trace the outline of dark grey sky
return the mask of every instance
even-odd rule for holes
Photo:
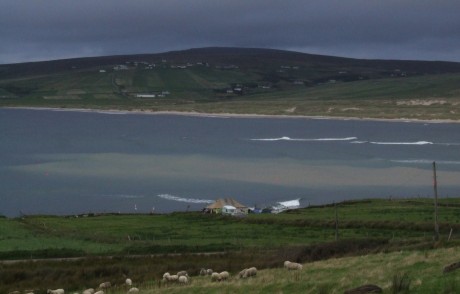
[[[362,58],[441,60],[460,61],[460,0],[251,0],[48,0],[0,0],[0,64],[8,63],[76,57],[144,53],[155,53],[173,50],[212,46],[254,47],[284,49],[310,53]]]

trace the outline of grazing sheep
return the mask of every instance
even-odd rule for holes
[[[188,277],[184,275],[178,277],[178,282],[181,284],[188,284]]]
[[[101,289],[107,289],[111,287],[111,283],[109,282],[104,282],[100,284],[99,287]]]
[[[221,279],[221,277],[219,273],[215,272],[214,271],[211,275],[211,281],[220,281]]]
[[[47,292],[47,294],[65,294],[65,293],[64,289],[58,289],[54,290],[48,289]]]
[[[203,268],[201,268],[200,273],[201,276],[203,276],[207,275],[207,270]]]
[[[95,292],[96,291],[92,288],[90,288],[85,290],[84,290],[82,294],[94,294]]]
[[[179,276],[184,276],[188,277],[188,275],[187,271],[180,271],[177,273],[177,276],[181,277]]]
[[[220,279],[223,280],[227,280],[230,276],[229,272],[225,271],[222,272],[218,275],[220,275]]]
[[[245,269],[240,272],[239,275],[240,278],[247,278],[252,276],[256,276],[257,274],[257,269],[254,267],[250,267],[252,268]]]
[[[178,276],[176,275],[170,275],[169,273],[165,273],[163,276],[163,280],[170,282],[173,282],[178,280]]]
[[[129,289],[127,293],[128,294],[139,293],[139,289],[135,287],[133,287]]]
[[[206,270],[207,274],[208,275],[212,275],[213,271],[212,269],[208,269]]]
[[[132,284],[132,280],[129,278],[128,277],[125,281],[125,283],[127,286],[131,286]]]
[[[289,262],[287,265],[285,262],[285,268],[287,268],[289,270],[302,270],[303,266],[301,264],[293,262]]]

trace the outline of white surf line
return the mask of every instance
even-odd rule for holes
[[[203,199],[185,198],[172,195],[168,194],[159,194],[156,196],[167,200],[182,202],[191,203],[204,203],[209,204],[214,202],[214,200]]]
[[[348,141],[355,140],[358,138],[356,137],[334,138],[317,138],[313,139],[303,138],[292,138],[285,136],[278,138],[253,138],[249,140],[254,141],[299,141],[308,142],[335,141]]]
[[[425,141],[407,142],[375,142],[371,141],[370,144],[383,145],[431,145],[435,144],[433,142]]]

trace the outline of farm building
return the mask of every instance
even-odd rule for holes
[[[223,214],[229,214],[233,215],[238,214],[247,214],[249,210],[246,206],[242,204],[231,198],[222,198],[217,200],[213,203],[207,206],[204,210],[204,212],[210,213]]]

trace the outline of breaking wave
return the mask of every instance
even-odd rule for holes
[[[379,145],[431,145],[435,144],[433,142],[425,141],[418,141],[414,142],[370,142],[368,143]]]
[[[421,159],[413,159],[409,160],[391,160],[391,162],[409,164],[433,164],[431,163],[435,160]],[[438,164],[453,165],[460,165],[460,161],[434,161]]]
[[[181,202],[192,203],[205,203],[209,204],[214,202],[214,200],[201,199],[187,198],[180,197],[168,194],[158,194],[157,196],[164,199],[169,200]]]
[[[314,139],[298,138],[292,138],[285,136],[278,138],[257,138],[251,139],[249,140],[256,141],[307,141],[305,142],[314,141],[348,141],[355,140],[358,138],[356,137],[334,138],[318,138]]]

